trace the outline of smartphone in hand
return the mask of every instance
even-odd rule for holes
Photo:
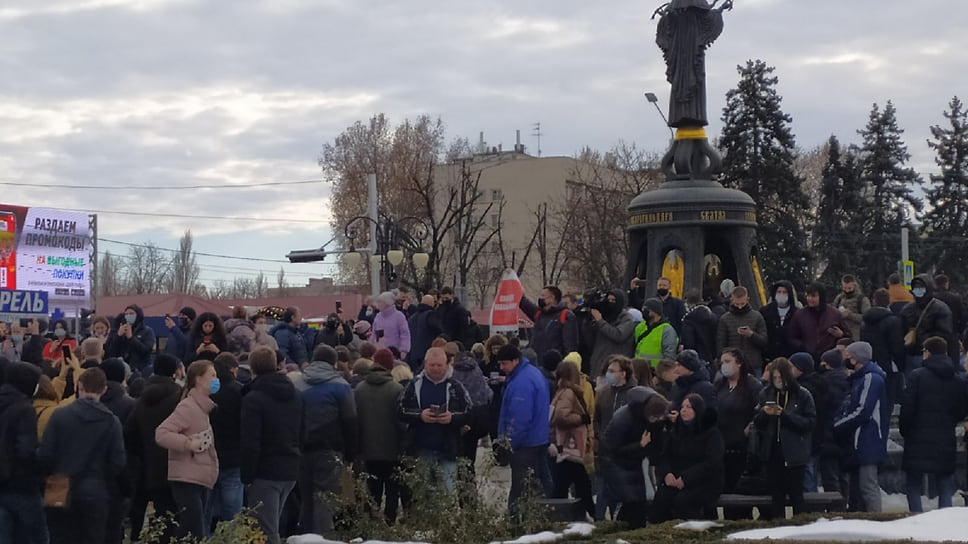
[[[65,346],[61,346],[62,354],[65,362],[69,362],[71,358],[71,350],[70,346],[64,345]]]

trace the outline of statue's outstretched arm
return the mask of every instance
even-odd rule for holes
[[[657,8],[654,12],[650,18],[654,20],[658,16],[666,15],[665,14],[668,10],[670,3],[666,2]]]

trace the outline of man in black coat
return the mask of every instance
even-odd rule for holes
[[[440,300],[440,304],[436,310],[444,333],[450,341],[461,341],[464,337],[466,328],[469,324],[469,313],[454,296],[453,288],[448,287],[441,288]]]
[[[944,302],[948,305],[952,312],[952,322],[955,335],[959,337],[965,332],[968,325],[968,312],[965,307],[964,302],[959,294],[949,290],[949,278],[943,274],[939,274],[934,277],[935,289],[935,297]]]
[[[892,410],[903,385],[901,378],[905,363],[904,336],[905,332],[901,318],[889,310],[890,299],[889,292],[883,288],[875,291],[873,295],[873,306],[864,313],[860,340],[870,343],[872,347],[873,359],[886,374],[887,401]]]
[[[249,355],[249,365],[256,379],[247,387],[247,394],[242,398],[241,421],[242,436],[241,478],[247,487],[247,503],[250,508],[256,508],[255,515],[270,544],[280,544],[279,523],[284,505],[295,484],[299,473],[300,441],[302,425],[302,401],[290,379],[276,371],[276,357],[274,352],[264,347],[258,347]]]
[[[416,375],[423,367],[423,360],[427,350],[431,347],[433,340],[443,334],[440,317],[434,308],[435,299],[432,295],[427,294],[422,297],[421,303],[417,305],[413,315],[409,317],[408,321],[411,337],[411,349],[407,356],[407,362]]]
[[[704,364],[700,361],[696,352],[692,350],[685,350],[677,356],[677,365],[675,369],[677,376],[670,395],[671,409],[678,410],[682,401],[687,395],[695,393],[699,395],[705,400],[707,408],[713,412],[716,408],[717,393],[710,379],[709,374]]]
[[[107,379],[107,390],[101,397],[99,401],[118,418],[119,422],[126,422],[136,404],[136,400],[128,395],[124,388],[123,383],[125,379],[125,368],[123,360],[116,358],[108,358],[103,361],[100,366]],[[125,498],[131,496],[131,476],[129,466],[119,479],[108,482],[108,493],[109,497],[105,544],[120,544],[123,540],[123,522],[126,511]]]
[[[36,457],[37,443],[37,417],[31,400],[37,388],[41,374],[39,367],[31,363],[8,362],[4,359],[5,369],[0,368],[3,383],[0,387],[0,506],[7,520],[0,528],[0,537],[4,542],[47,543],[49,538],[42,499],[43,477]],[[11,534],[2,534],[7,530],[11,530]]]
[[[241,454],[240,436],[241,432],[241,423],[242,385],[235,379],[239,366],[238,362],[233,353],[224,352],[216,356],[213,362],[221,385],[219,391],[211,396],[218,408],[209,414],[219,461],[219,475],[208,502],[206,518],[208,524],[214,520],[229,521],[242,511],[243,500],[243,488],[240,476]]]
[[[791,282],[784,280],[779,280],[772,285],[770,295],[771,302],[759,310],[767,325],[768,345],[763,355],[766,362],[779,357],[789,358],[796,350],[791,340],[791,327],[792,319],[797,311],[794,287]]]
[[[686,312],[682,319],[681,332],[681,343],[684,349],[691,349],[696,351],[703,362],[713,362],[719,355],[716,351],[716,336],[719,319],[703,302],[698,289],[689,289],[685,295]]]
[[[954,473],[956,462],[956,444],[955,427],[968,415],[968,392],[965,380],[955,374],[954,366],[947,355],[948,347],[946,341],[939,337],[931,337],[924,341],[924,365],[910,374],[903,396],[899,421],[899,427],[904,440],[902,467],[906,475],[906,491],[910,512],[922,512],[921,497],[924,474],[935,474],[938,484],[939,508],[951,507],[955,488]]]
[[[180,400],[182,388],[172,379],[180,362],[168,354],[159,354],[154,361],[154,374],[150,377],[130,416],[124,425],[125,448],[132,466],[137,468],[135,492],[130,514],[132,534],[139,534],[143,525],[145,508],[149,501],[153,503],[156,515],[175,514],[176,508],[167,477],[168,451],[155,443],[155,430],[174,410]]]
[[[934,296],[934,280],[930,275],[924,274],[913,277],[911,284],[911,291],[915,298],[913,302],[908,303],[902,310],[900,314],[904,322],[905,332],[912,329],[916,330],[916,341],[912,344],[906,346],[907,354],[904,372],[906,376],[921,365],[921,350],[925,340],[933,336],[939,336],[947,342],[948,356],[957,361],[960,355],[956,336],[954,332],[951,309],[945,302]]]

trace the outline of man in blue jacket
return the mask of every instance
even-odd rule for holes
[[[872,346],[866,342],[853,342],[845,349],[844,360],[849,371],[850,397],[845,401],[840,416],[834,420],[834,433],[847,451],[846,463],[850,472],[850,490],[848,496],[848,509],[853,511],[881,512],[881,498],[878,480],[878,465],[886,459],[886,445],[889,428],[890,410],[886,402],[885,373],[876,362],[872,361]]]
[[[547,382],[541,372],[522,357],[520,351],[512,345],[504,345],[496,355],[501,373],[507,376],[498,425],[499,441],[508,443],[511,450],[511,484],[508,501],[512,520],[518,516],[517,502],[522,492],[529,473],[533,471],[534,475],[539,481],[546,496],[551,496],[553,489],[551,474],[547,462],[547,452],[549,441],[550,394]]]

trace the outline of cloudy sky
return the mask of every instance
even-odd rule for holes
[[[537,152],[531,125],[540,121],[542,155],[572,155],[585,145],[604,150],[621,139],[660,152],[669,134],[642,92],[653,90],[664,104],[669,93],[650,15],[660,2],[550,0],[474,2],[347,0],[0,0],[0,203],[97,211],[103,250],[125,253],[128,248],[106,240],[174,247],[184,229],[193,229],[198,251],[250,258],[246,261],[199,257],[204,282],[265,270],[273,279],[287,250],[316,247],[329,238],[326,186],[320,182],[264,188],[118,189],[129,186],[179,187],[312,180],[321,176],[317,161],[322,145],[352,123],[382,112],[395,122],[424,113],[443,118],[450,136],[475,140],[482,130],[489,145],[511,146],[518,128],[530,152]],[[736,65],[757,57],[776,67],[785,111],[793,116],[798,143],[806,149],[820,144],[832,133],[855,142],[873,104],[893,100],[915,165],[924,175],[933,171],[933,159],[925,141],[953,94],[966,95],[968,52],[964,0],[736,0],[723,34],[706,57],[712,134],[718,134],[725,91],[736,84]],[[285,265],[291,283],[328,270],[322,265]],[[78,185],[106,186],[114,189],[70,189]]]

